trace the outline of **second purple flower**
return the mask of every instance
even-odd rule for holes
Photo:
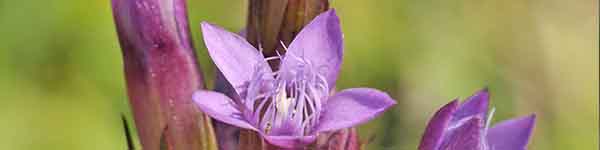
[[[466,99],[463,103],[459,105],[457,99],[439,109],[437,113],[433,116],[428,124],[419,146],[419,150],[525,150],[531,136],[535,123],[535,114],[524,117],[509,120],[501,122],[490,128],[490,123],[493,112],[493,108],[488,117],[486,115],[488,110],[489,96],[487,88],[478,92],[472,96]]]

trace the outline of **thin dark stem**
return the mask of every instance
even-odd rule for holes
[[[127,145],[127,149],[130,150],[135,150],[135,145],[134,147],[133,141],[129,127],[129,125],[125,116],[125,115],[122,114],[121,117],[123,125],[123,127],[126,139]]]

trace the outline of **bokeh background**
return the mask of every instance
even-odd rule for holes
[[[372,1],[350,0],[333,0],[332,5],[341,17],[346,47],[342,71],[338,86],[342,88],[362,86],[379,88],[392,94],[399,104],[376,120],[360,127],[363,139],[371,139],[368,149],[411,150],[416,148],[429,117],[442,105],[457,97],[463,98],[487,86],[492,94],[492,104],[496,109],[495,121],[536,113],[539,119],[529,149],[540,150],[565,149],[584,150],[598,149],[598,84],[599,80],[598,17],[598,0],[468,0],[449,1],[437,0],[382,0]],[[121,113],[130,114],[124,84],[121,54],[116,35],[109,0],[0,0],[0,149],[13,150],[37,149],[86,150],[126,149],[126,144],[120,117]],[[195,45],[206,77],[212,79],[214,70],[200,37],[199,22],[205,20],[221,25],[234,32],[244,27],[247,0],[188,0],[188,7]]]

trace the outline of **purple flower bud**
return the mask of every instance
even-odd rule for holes
[[[132,108],[135,122],[143,149],[152,150],[158,150],[161,143],[171,149],[199,149],[214,147],[214,139],[211,139],[212,135],[210,120],[199,111],[192,103],[192,93],[204,86],[202,75],[197,64],[194,51],[190,40],[185,1],[181,0],[112,0],[114,18],[123,54],[125,73],[130,104]]]
[[[285,148],[301,147],[314,142],[318,133],[337,130],[354,126],[369,121],[396,103],[388,94],[374,89],[364,88],[356,88],[343,90],[331,96],[330,91],[335,84],[342,60],[343,46],[342,35],[338,17],[333,9],[318,16],[304,28],[292,42],[284,55],[273,57],[264,58],[260,52],[240,36],[208,23],[201,23],[205,42],[211,57],[225,78],[229,82],[240,97],[240,101],[235,101],[221,93],[201,90],[195,93],[193,98],[199,108],[212,117],[223,122],[247,129],[256,131],[271,144]],[[281,60],[280,70],[273,72],[269,65],[268,60]]]
[[[484,89],[469,98],[459,106],[457,99],[444,106],[432,117],[426,129],[419,146],[419,150],[525,150],[535,124],[535,115],[504,121],[497,124],[493,127],[489,127],[491,117],[493,114],[493,108],[489,116],[486,116],[488,110],[489,96],[488,90]]]

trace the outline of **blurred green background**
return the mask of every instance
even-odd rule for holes
[[[380,0],[374,1],[341,0],[332,2],[341,18],[345,40],[345,52],[343,68],[338,86],[342,88],[363,86],[379,88],[392,94],[399,104],[373,122],[359,127],[364,139],[373,138],[368,149],[415,150],[428,119],[439,107],[457,97],[463,98],[484,87],[489,87],[493,105],[496,109],[495,122],[513,117],[522,116],[534,112],[538,114],[538,123],[529,149],[547,150],[554,149],[598,149],[598,84],[599,80],[598,67],[598,0],[461,0],[457,1],[429,0]],[[30,149],[87,150],[126,149],[126,144],[120,118],[122,112],[129,113],[124,81],[121,54],[116,35],[109,0],[0,0],[0,92],[0,149],[13,150]],[[206,20],[223,26],[232,31],[242,29],[245,22],[247,0],[188,0],[188,7],[194,40],[202,67],[208,79],[212,79],[214,70],[200,37],[199,23]]]

